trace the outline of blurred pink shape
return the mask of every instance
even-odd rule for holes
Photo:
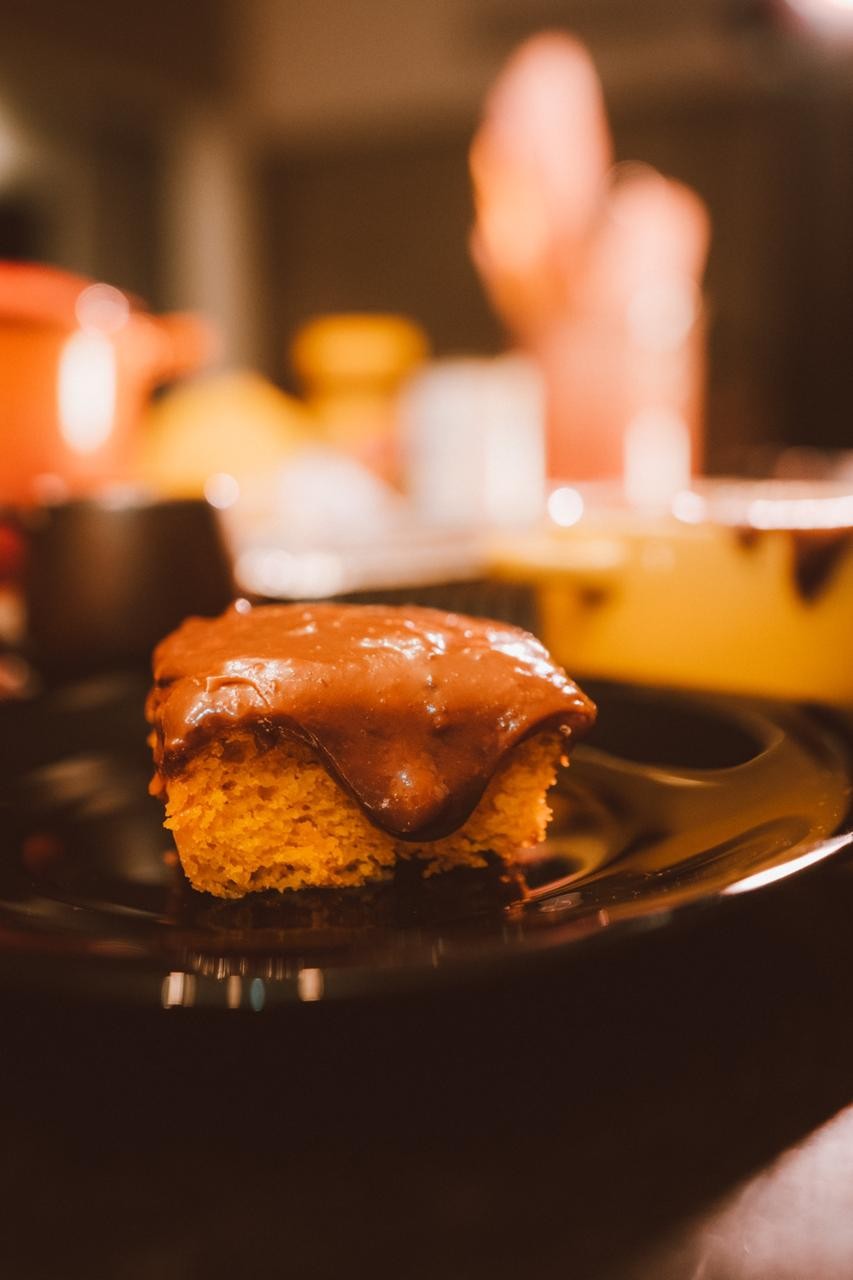
[[[682,282],[686,288],[695,288],[702,276],[710,238],[710,222],[703,202],[694,191],[644,165],[623,165],[614,170],[597,222],[588,240],[583,264],[575,279],[571,305],[576,310],[620,315],[626,323],[630,321],[630,306],[638,291]]]
[[[578,268],[589,232],[598,214],[612,157],[610,139],[599,81],[589,55],[580,43],[566,35],[548,33],[531,38],[513,55],[487,99],[483,120],[471,146],[470,161],[477,217],[472,240],[472,251],[495,305],[512,331],[524,335],[534,334],[564,309],[567,287]]]
[[[611,147],[599,80],[585,48],[569,36],[546,34],[529,40],[512,56],[487,101],[482,124],[470,149],[476,213],[472,250],[490,297],[511,333],[542,365],[547,390],[549,474],[579,479],[622,476],[631,424],[641,417],[644,439],[651,439],[649,413],[670,424],[660,439],[684,435],[683,457],[700,456],[703,365],[701,284],[711,228],[705,206],[695,193],[646,166],[622,166],[611,172]]]
[[[626,166],[616,170],[599,220],[590,236],[563,312],[539,337],[536,348],[548,388],[549,468],[552,475],[580,478],[622,477],[632,423],[647,422],[650,414],[682,425],[685,486],[701,458],[704,373],[704,320],[700,285],[709,242],[710,224],[704,204],[693,191],[645,166]]]

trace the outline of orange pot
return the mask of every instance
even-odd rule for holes
[[[116,289],[46,266],[0,261],[0,502],[28,505],[46,496],[61,498],[89,495],[108,484],[132,482],[137,421],[154,387],[200,367],[212,353],[215,343],[208,325],[193,315],[176,314],[156,317],[145,312],[135,300]]]

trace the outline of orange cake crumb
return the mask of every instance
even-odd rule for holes
[[[173,831],[186,876],[195,888],[225,898],[240,897],[251,891],[354,886],[389,876],[398,858],[422,859],[426,875],[459,866],[482,867],[489,852],[511,863],[520,850],[541,840],[551,815],[545,794],[554,781],[564,747],[559,733],[538,734],[511,749],[471,815],[455,833],[433,841],[411,842],[395,838],[371,824],[354,799],[333,779],[317,755],[301,742],[285,740],[263,751],[248,733],[210,742],[168,786],[166,826]]]

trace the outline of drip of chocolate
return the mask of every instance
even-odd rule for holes
[[[557,729],[570,740],[592,725],[596,709],[532,635],[512,626],[429,609],[320,604],[251,607],[240,601],[217,619],[190,618],[160,644],[154,654],[154,684],[147,707],[158,774],[155,791],[211,739],[250,731],[261,748],[289,737],[310,745],[375,825],[403,840],[436,839],[457,829],[470,815],[508,750],[537,732]]]

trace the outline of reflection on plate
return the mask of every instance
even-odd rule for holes
[[[851,843],[849,735],[840,723],[794,707],[632,690],[612,684],[590,689],[601,710],[590,740],[579,746],[554,801],[555,817],[546,843],[525,855],[519,876],[494,865],[483,872],[458,871],[424,881],[412,865],[403,865],[393,881],[359,890],[321,890],[224,902],[189,890],[178,868],[158,803],[146,795],[150,767],[142,718],[143,686],[119,679],[69,687],[30,703],[0,706],[0,987],[116,1001],[261,1009],[289,1000],[375,993],[409,983],[461,978],[473,970],[558,954],[569,947],[667,921],[676,909],[754,889],[820,860]]]

